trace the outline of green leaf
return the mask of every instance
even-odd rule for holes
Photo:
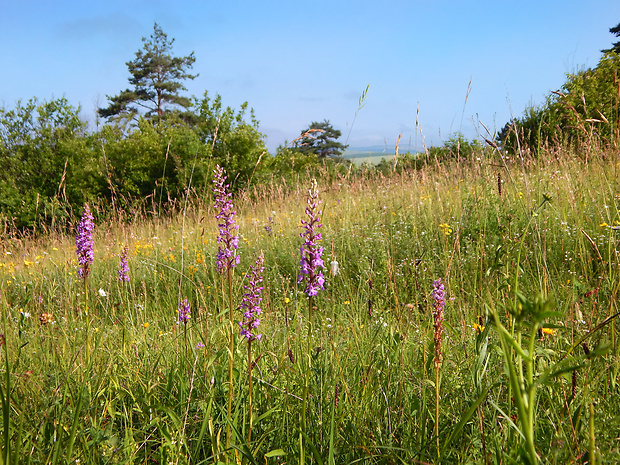
[[[445,440],[441,449],[443,456],[447,447],[452,444],[455,439],[458,438],[462,430],[477,409],[483,401],[487,398],[489,391],[501,383],[497,383],[484,389],[463,415],[448,437]]]
[[[276,449],[264,454],[264,458],[278,457],[287,455],[285,451],[282,449]]]

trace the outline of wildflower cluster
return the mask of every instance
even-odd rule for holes
[[[91,213],[88,205],[85,205],[82,216],[77,228],[76,243],[76,249],[79,266],[78,275],[80,278],[87,279],[90,270],[89,265],[94,261],[93,240],[92,235],[94,228],[94,219]]]
[[[442,232],[444,235],[449,236],[453,231],[449,224],[445,223],[442,223],[438,226],[441,228]]]
[[[43,312],[39,317],[39,320],[41,324],[41,325],[45,326],[54,322],[54,319],[52,314],[47,312]]]
[[[445,297],[444,286],[439,278],[433,282],[432,301],[433,308],[434,330],[435,360],[435,364],[438,365],[441,361],[441,346],[443,330],[444,313],[445,303]]]
[[[247,274],[248,284],[244,286],[247,292],[243,296],[240,309],[245,311],[243,314],[244,320],[239,322],[241,335],[245,337],[248,341],[257,340],[261,340],[261,334],[255,334],[254,330],[259,326],[260,322],[259,316],[261,312],[260,304],[263,298],[260,295],[263,288],[261,284],[263,280],[262,274],[264,269],[264,255],[262,251],[256,262],[251,268],[249,273]]]
[[[215,217],[221,222],[218,223],[219,229],[218,241],[217,266],[220,274],[239,264],[240,258],[236,253],[239,238],[236,234],[238,230],[239,226],[235,225],[234,216],[236,212],[232,210],[233,206],[231,199],[231,195],[227,190],[229,185],[225,184],[226,177],[221,167],[217,164],[214,170],[215,177],[213,181],[214,185],[213,190],[215,197],[215,207],[218,212]]]
[[[322,226],[320,222],[320,216],[322,212],[318,208],[321,202],[318,199],[318,189],[316,180],[313,178],[311,187],[308,192],[307,205],[305,212],[309,220],[301,220],[304,231],[299,235],[305,240],[300,249],[300,260],[301,272],[299,276],[298,281],[306,280],[306,287],[305,292],[310,297],[317,295],[319,290],[323,290],[325,280],[322,274],[321,269],[325,267],[322,257],[324,248],[318,245],[318,242],[322,240],[322,236],[318,229]]]
[[[134,255],[141,255],[148,256],[152,253],[153,249],[153,244],[150,242],[143,242],[142,240],[138,239],[134,244]]]

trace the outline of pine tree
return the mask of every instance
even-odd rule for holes
[[[601,51],[605,53],[614,51],[612,52],[620,53],[620,41],[619,41],[613,44],[612,48],[603,50]],[[617,37],[620,37],[620,23],[617,25],[609,29],[610,33],[611,33]]]
[[[327,119],[322,122],[312,122],[309,127],[302,132],[299,138],[295,140],[295,146],[300,152],[308,154],[312,153],[316,154],[319,158],[338,157],[343,153],[347,146],[336,141],[342,135],[341,131],[334,129]]]
[[[153,34],[148,39],[143,37],[143,48],[137,52],[134,60],[126,63],[131,75],[129,82],[134,89],[126,89],[116,96],[108,97],[110,104],[107,108],[99,108],[98,113],[103,117],[109,117],[124,114],[132,116],[144,108],[146,117],[160,117],[167,111],[180,107],[187,109],[191,103],[189,98],[179,95],[179,91],[186,89],[181,82],[186,79],[194,79],[197,75],[187,74],[186,69],[192,67],[195,61],[194,52],[184,57],[175,57],[171,55],[174,39],[169,40],[159,25],[155,22]]]

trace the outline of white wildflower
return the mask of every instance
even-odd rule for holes
[[[330,265],[331,265],[330,269],[332,276],[336,276],[338,273],[339,269],[339,265],[338,261],[334,260],[332,260]]]

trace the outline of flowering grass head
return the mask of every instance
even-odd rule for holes
[[[217,239],[218,245],[218,252],[216,257],[218,270],[221,273],[234,267],[239,264],[240,259],[236,252],[238,245],[239,238],[237,234],[239,226],[235,224],[235,213],[231,199],[231,195],[227,190],[229,185],[225,184],[226,178],[222,168],[217,164],[214,170],[213,190],[215,198],[215,207],[218,212],[215,217],[218,219],[219,234]]]
[[[313,178],[308,194],[305,212],[308,218],[302,221],[303,232],[299,235],[305,240],[300,249],[300,262],[301,270],[298,279],[298,283],[305,279],[306,285],[305,292],[310,297],[317,295],[319,290],[324,290],[324,284],[325,280],[321,271],[324,267],[322,256],[324,249],[318,244],[322,239],[322,235],[318,230],[322,225],[320,221],[321,210],[319,209],[320,201],[318,198],[318,188],[316,180]]]
[[[88,277],[90,270],[90,264],[92,264],[94,259],[93,242],[92,234],[94,229],[94,219],[87,204],[84,207],[83,213],[77,228],[76,241],[76,251],[79,265],[78,274],[80,278],[85,279]]]
[[[248,341],[261,340],[261,335],[254,332],[260,323],[259,316],[261,312],[260,304],[262,300],[261,293],[263,287],[261,286],[263,279],[262,275],[264,268],[264,255],[262,251],[256,262],[252,267],[247,275],[248,283],[244,287],[246,291],[243,296],[240,309],[244,311],[243,316],[243,320],[239,322],[241,335],[245,337]]]

